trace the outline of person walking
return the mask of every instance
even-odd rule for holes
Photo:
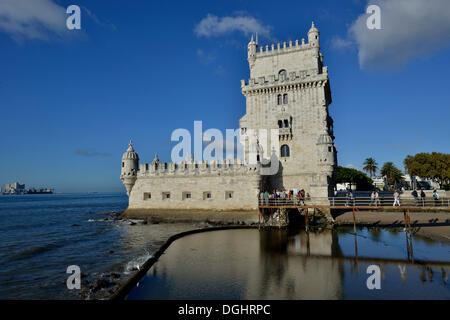
[[[433,192],[434,206],[438,206],[439,204],[439,193],[438,195],[437,190],[434,190]]]
[[[375,206],[378,207],[376,206],[381,205],[381,202],[379,197],[379,193],[378,188],[375,192]]]
[[[375,201],[375,190],[372,190],[370,197],[370,202],[369,206],[370,206],[374,205]]]
[[[414,198],[414,202],[415,206],[418,206],[418,195],[417,190],[415,187],[411,194]]]
[[[264,197],[265,205],[268,206],[269,202],[269,195],[268,191],[265,191],[264,193]]]
[[[345,206],[348,207],[351,200],[352,201],[353,199],[353,195],[350,189],[346,194],[346,202]]]
[[[399,195],[398,191],[396,189],[393,195],[394,197],[394,201],[393,206],[397,206],[396,205],[400,206]]]
[[[426,195],[423,189],[424,188],[421,188],[421,192],[420,194],[422,205],[423,206],[425,206],[425,201]]]
[[[301,189],[298,193],[299,203],[299,204],[303,204],[301,205],[305,206],[304,197]]]

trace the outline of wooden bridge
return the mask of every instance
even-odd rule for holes
[[[331,210],[352,211],[354,227],[356,232],[356,216],[357,212],[362,210],[371,211],[403,211],[404,221],[405,227],[411,227],[410,214],[411,211],[441,211],[450,212],[450,198],[430,199],[413,199],[401,199],[399,205],[394,205],[394,198],[388,197],[376,200],[369,198],[344,198],[340,197],[326,198],[309,198],[302,200],[297,197],[292,198],[278,199],[259,199],[259,224],[266,224],[266,218],[267,214],[272,225],[277,224],[280,226],[288,223],[287,211],[291,209],[298,211],[301,215],[305,215],[305,224],[308,228],[311,210],[315,216],[317,212],[331,219]]]

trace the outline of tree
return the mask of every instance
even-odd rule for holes
[[[368,177],[365,173],[355,169],[338,166],[336,178],[336,183],[350,183],[350,185],[356,185],[357,190],[369,190],[373,189],[373,183],[372,179]]]
[[[395,186],[404,180],[402,172],[391,162],[386,162],[381,169],[381,173],[386,179],[388,186]]]
[[[404,161],[405,168],[408,173],[412,176],[418,176],[425,179],[429,179],[439,183],[440,187],[442,188],[444,184],[450,184],[450,154],[446,154],[434,152],[430,154],[428,153],[420,153],[413,156],[408,155]]]
[[[364,163],[362,164],[364,165],[363,170],[367,172],[370,176],[372,178],[375,174],[378,168],[378,164],[372,157],[365,159]]]

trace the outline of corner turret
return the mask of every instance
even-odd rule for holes
[[[312,24],[312,25],[308,33],[308,41],[311,46],[319,48],[320,47],[319,36],[319,31],[315,26],[313,21]]]
[[[129,197],[137,178],[137,173],[139,165],[139,158],[138,154],[134,150],[132,141],[130,140],[129,146],[127,150],[122,157],[121,174],[120,178],[127,190],[127,194]]]
[[[257,48],[258,47],[257,38],[256,39],[256,43],[254,40],[252,35],[251,39],[248,45],[248,60],[250,68],[252,68],[256,60]]]

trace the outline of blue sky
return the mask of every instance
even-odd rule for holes
[[[261,45],[305,38],[313,20],[320,31],[322,53],[329,70],[333,102],[329,109],[334,121],[339,165],[361,168],[365,158],[374,157],[380,165],[391,160],[400,167],[406,155],[434,151],[448,153],[450,148],[449,112],[450,28],[449,20],[450,2],[438,0],[427,6],[422,0],[389,0],[369,1],[380,5],[382,30],[363,30],[360,22],[366,19],[367,1],[278,1],[276,5],[271,1],[102,1],[0,0],[0,185],[18,181],[30,187],[51,187],[61,192],[104,191],[125,191],[119,179],[121,157],[131,137],[142,161],[151,162],[156,151],[162,161],[170,161],[170,150],[176,143],[170,141],[171,132],[177,128],[193,129],[193,120],[203,120],[203,128],[236,128],[245,110],[245,100],[240,91],[240,79],[248,79],[249,74],[246,51],[251,32],[258,31]],[[67,31],[65,10],[71,3],[81,6],[81,30]]]

